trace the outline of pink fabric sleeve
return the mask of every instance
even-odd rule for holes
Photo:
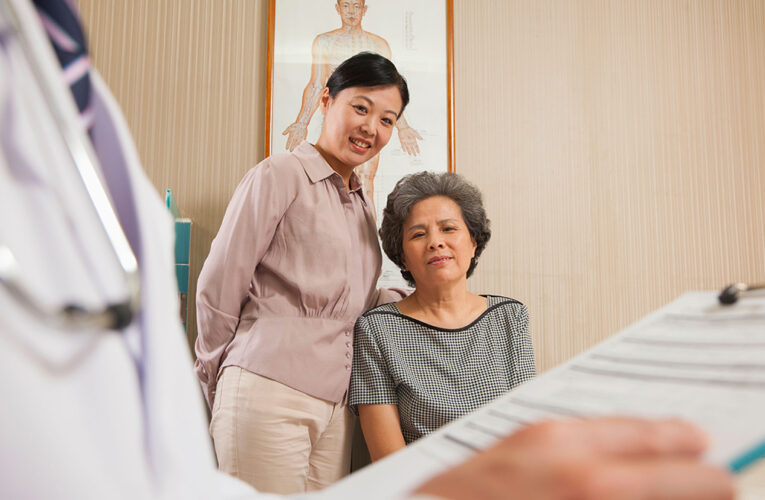
[[[227,346],[233,339],[239,322],[241,309],[246,300],[256,267],[270,246],[277,227],[283,215],[296,195],[296,181],[290,177],[297,171],[266,159],[248,172],[237,188],[227,208],[219,231],[212,243],[211,249],[201,271],[197,286],[196,310],[198,335],[195,344],[196,357],[195,370],[201,382],[208,405],[212,407],[221,359]]]
[[[375,291],[372,305],[371,303],[370,309],[380,305],[392,302],[397,302],[410,295],[415,290],[407,288],[380,288]]]

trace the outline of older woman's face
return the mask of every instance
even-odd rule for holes
[[[440,195],[422,200],[413,206],[403,226],[403,262],[406,268],[412,275],[417,286],[438,286],[451,284],[466,280],[466,274],[476,250],[476,243],[471,236],[462,216],[462,212],[458,204],[449,198]]]

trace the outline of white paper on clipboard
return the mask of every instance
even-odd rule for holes
[[[744,296],[734,306],[720,306],[714,292],[690,292],[592,348],[457,421],[453,422],[395,454],[354,474],[320,494],[329,498],[362,498],[366,500],[400,498],[427,478],[460,462],[528,423],[553,418],[572,418],[613,415],[628,415],[652,418],[679,417],[696,423],[710,434],[711,444],[705,459],[738,472],[765,454],[765,298],[764,294]]]

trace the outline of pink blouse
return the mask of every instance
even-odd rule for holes
[[[293,153],[270,156],[246,174],[233,195],[199,278],[197,290],[197,336],[195,370],[203,385],[208,403],[212,406],[218,375],[224,367],[233,365],[282,383],[313,396],[332,402],[342,402],[348,388],[353,349],[353,327],[359,315],[377,304],[398,300],[403,292],[374,289],[382,266],[373,211],[355,174],[351,178],[351,191],[311,144],[303,141]]]

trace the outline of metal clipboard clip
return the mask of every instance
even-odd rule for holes
[[[731,305],[737,302],[741,294],[751,291],[765,289],[765,283],[752,284],[736,283],[728,286],[723,289],[718,297],[720,304],[725,305]]]

